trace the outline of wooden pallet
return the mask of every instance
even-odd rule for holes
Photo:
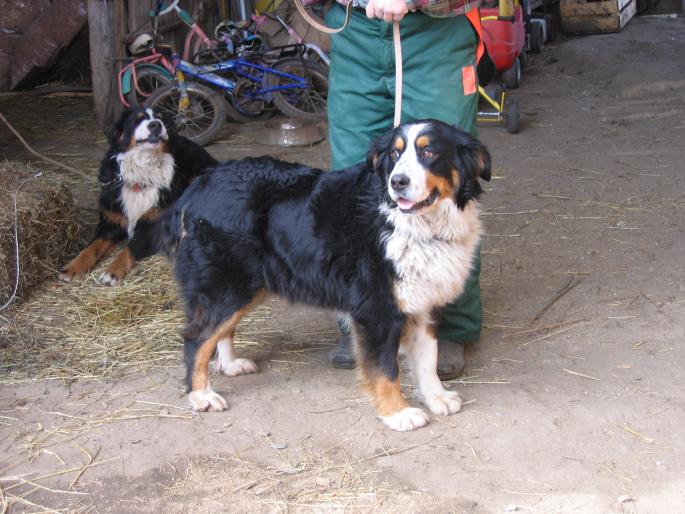
[[[561,27],[563,31],[569,34],[618,32],[636,15],[636,0],[560,0]]]

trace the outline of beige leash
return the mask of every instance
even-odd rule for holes
[[[393,128],[398,127],[400,124],[402,111],[402,92],[403,79],[402,56],[400,33],[400,27],[399,22],[395,21],[393,24],[393,38],[395,58],[395,107]]]
[[[399,22],[393,22],[393,38],[395,58],[395,72],[396,76],[395,87],[395,107],[393,127],[399,126],[401,120],[402,100],[402,86],[403,80],[402,57]],[[346,6],[345,20],[342,26],[338,28],[330,28],[318,21],[309,14],[304,7],[301,0],[292,0],[301,16],[313,27],[322,32],[329,34],[335,34],[340,32],[346,28],[349,23],[352,9],[352,0]]]

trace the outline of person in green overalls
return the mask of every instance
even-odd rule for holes
[[[476,14],[480,1],[455,0],[354,0],[354,6],[349,25],[330,39],[332,57],[329,78],[328,108],[329,138],[332,155],[332,169],[346,168],[365,159],[369,143],[392,127],[394,112],[395,70],[393,39],[393,21],[399,21],[403,61],[403,76],[402,121],[430,118],[441,120],[477,136],[476,121],[478,101],[476,69],[477,34],[467,18],[467,13]],[[460,375],[464,367],[464,344],[479,340],[482,323],[482,308],[479,279],[480,271],[480,250],[478,250],[473,269],[463,293],[444,309],[438,335],[438,374],[441,380],[450,380]],[[355,366],[349,334],[341,322],[341,336],[328,354],[332,367],[350,369]],[[344,23],[345,11],[339,4],[333,4],[325,19],[329,27],[339,27]]]

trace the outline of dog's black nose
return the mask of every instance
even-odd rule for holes
[[[148,129],[152,134],[157,134],[161,133],[162,129],[162,124],[159,120],[154,120],[148,123]]]
[[[391,187],[396,191],[401,191],[407,188],[410,182],[410,178],[404,174],[398,174],[391,177]]]

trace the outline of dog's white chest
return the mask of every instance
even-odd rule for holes
[[[158,151],[136,148],[125,153],[119,154],[117,158],[123,182],[121,197],[123,211],[128,220],[129,238],[133,233],[136,223],[147,211],[158,206],[161,189],[169,188],[173,179],[174,169],[174,159],[170,154]]]
[[[437,307],[442,307],[457,298],[461,293],[472,266],[473,259],[480,235],[480,225],[476,202],[470,202],[462,212],[449,202],[443,202],[434,211],[420,216],[402,214],[395,210],[385,212],[395,228],[384,237],[386,257],[393,262],[398,278],[394,285],[394,292],[401,310],[408,314],[428,313]]]

